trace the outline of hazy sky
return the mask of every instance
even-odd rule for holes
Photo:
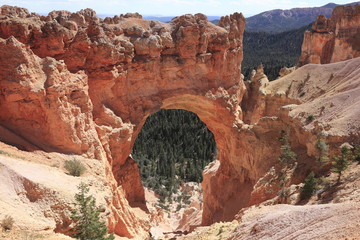
[[[265,11],[273,9],[288,9],[298,7],[307,7],[322,6],[332,1],[330,0],[0,0],[0,5],[6,4],[28,8],[31,12],[43,13],[47,13],[53,10],[64,10],[77,11],[84,8],[92,8],[99,14],[117,14],[131,12],[138,12],[144,15],[156,15],[171,16],[180,15],[188,13],[203,13],[209,15],[223,16],[235,12],[241,12],[247,17]],[[334,0],[338,4],[342,4],[354,2],[355,0],[350,1],[344,0]]]

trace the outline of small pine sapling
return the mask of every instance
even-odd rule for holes
[[[71,230],[72,236],[79,240],[114,240],[114,234],[108,234],[108,229],[104,221],[101,221],[100,216],[100,209],[95,205],[95,201],[94,196],[88,195],[89,189],[87,185],[82,183],[78,186],[79,192],[75,196],[75,202],[74,204],[75,208],[72,213],[71,218],[74,222],[74,226]]]
[[[341,153],[340,156],[337,156],[333,157],[333,163],[332,161],[333,169],[332,167],[331,171],[338,174],[338,177],[337,182],[339,183],[343,172],[347,169],[349,165],[352,158],[352,156],[351,152],[347,146],[343,146],[341,149]]]
[[[317,178],[316,180],[315,175],[312,171],[306,178],[304,182],[304,186],[302,187],[300,197],[302,200],[310,198],[315,192],[317,187]]]
[[[282,144],[280,148],[281,150],[281,154],[279,158],[277,159],[283,164],[290,164],[294,163],[297,157],[296,153],[292,151],[288,138],[289,138],[289,134],[285,131],[281,131],[281,135],[280,139],[279,139]]]
[[[354,161],[357,161],[360,165],[360,146],[357,146],[354,151]]]

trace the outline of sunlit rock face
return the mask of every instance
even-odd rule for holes
[[[25,9],[3,5],[1,9],[0,30],[1,73],[0,78],[0,124],[32,144],[34,148],[50,151],[80,154],[103,160],[108,166],[108,178],[114,189],[114,200],[108,202],[114,212],[110,218],[110,229],[123,236],[133,236],[137,234],[135,216],[124,216],[121,206],[126,198],[130,206],[139,206],[145,210],[144,195],[137,165],[129,156],[134,142],[147,116],[161,108],[182,108],[196,113],[214,133],[219,151],[218,158],[222,162],[217,175],[227,174],[230,169],[243,176],[227,186],[244,184],[244,178],[252,178],[242,174],[250,165],[239,162],[238,129],[233,127],[241,122],[242,114],[239,105],[245,90],[240,71],[242,56],[242,39],[245,21],[243,15],[236,13],[221,19],[219,26],[212,25],[203,14],[179,16],[167,24],[154,21],[144,21],[139,14],[129,14],[103,19],[98,18],[93,10],[87,9],[74,13],[66,11],[54,11],[45,16],[30,13]],[[229,191],[210,197],[213,190],[205,192],[204,223],[224,219],[224,205],[235,192]],[[227,180],[216,176],[217,185]],[[225,214],[232,217],[237,211],[233,210]],[[146,229],[146,224],[138,224],[138,228]]]
[[[93,10],[87,9],[74,13],[63,11],[53,11],[47,16],[32,14],[25,9],[3,5],[0,16],[0,127],[19,137],[11,143],[32,151],[36,149],[66,153],[79,154],[100,160],[105,165],[107,182],[112,191],[112,198],[106,200],[110,214],[108,216],[110,230],[121,236],[131,237],[148,235],[149,224],[145,214],[138,214],[138,207],[146,212],[145,200],[138,167],[130,155],[135,140],[147,117],[160,109],[184,109],[197,114],[213,134],[218,148],[217,161],[209,165],[204,171],[202,224],[207,225],[219,221],[232,220],[241,208],[273,197],[261,189],[254,193],[254,187],[258,180],[275,165],[280,154],[280,143],[278,139],[282,130],[289,130],[289,140],[294,151],[298,154],[299,169],[289,183],[302,181],[312,166],[316,155],[312,151],[317,135],[303,130],[301,121],[289,117],[290,107],[282,106],[301,102],[301,97],[290,95],[295,85],[290,83],[293,73],[286,76],[290,81],[282,82],[276,92],[269,90],[270,83],[260,67],[251,82],[244,84],[240,70],[243,55],[242,42],[245,18],[238,13],[221,18],[218,26],[212,25],[203,14],[178,16],[169,23],[142,20],[140,14],[129,14],[102,19],[98,18]],[[0,136],[1,141],[10,142],[6,134]]]
[[[358,57],[360,56],[360,5],[355,5],[354,7],[348,6],[339,6],[334,9],[331,17],[327,19],[324,15],[319,15],[312,27],[311,31],[305,33],[302,48],[302,53],[298,65],[301,66],[310,63],[320,64],[332,63]]]

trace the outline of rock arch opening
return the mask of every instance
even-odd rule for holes
[[[145,188],[145,194],[148,208],[151,214],[159,214],[158,211],[166,213],[160,223],[152,223],[152,231],[155,235],[161,232],[188,232],[192,226],[201,225],[202,209],[202,203],[203,199],[201,185],[203,171],[208,164],[216,159],[217,150],[214,135],[195,113],[179,109],[159,109],[161,110],[148,116],[134,144],[131,156],[138,164],[143,185]]]
[[[182,184],[188,182],[195,182],[200,183],[202,180],[202,173],[206,165],[207,165],[216,158],[216,145],[214,137],[212,133],[202,121],[194,113],[179,109],[160,110],[160,111],[150,115],[143,126],[141,131],[137,137],[132,152],[132,157],[139,165],[142,181],[144,186],[155,191],[160,197],[161,202],[167,200],[172,201],[171,194],[177,192]]]
[[[143,186],[140,180],[140,172],[136,163],[132,158],[131,153],[136,139],[149,115],[162,109],[181,109],[195,113],[206,125],[213,134],[218,149],[216,158],[219,160],[216,164],[212,164],[204,174],[203,189],[203,210],[201,224],[207,225],[217,221],[231,220],[241,207],[246,206],[250,196],[251,189],[253,182],[250,178],[251,174],[244,166],[246,162],[238,161],[238,160],[249,156],[248,149],[244,145],[247,141],[239,141],[239,130],[236,126],[237,114],[241,114],[241,112],[231,111],[229,101],[235,101],[242,96],[238,94],[239,87],[228,90],[220,88],[216,90],[209,91],[202,96],[186,93],[179,93],[165,97],[157,107],[149,108],[148,112],[143,112],[137,116],[137,124],[134,125],[130,139],[125,138],[126,142],[126,148],[122,148],[119,152],[124,156],[129,156],[125,162],[112,161],[112,167],[115,178],[125,191],[126,197],[131,206],[145,205],[145,197]],[[245,139],[251,139],[251,136]],[[224,103],[227,98],[229,100]],[[137,175],[133,174],[137,171]]]

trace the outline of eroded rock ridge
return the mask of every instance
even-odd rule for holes
[[[323,15],[319,15],[312,27],[311,31],[305,33],[302,48],[302,53],[298,65],[301,66],[310,63],[321,64],[332,63],[349,59],[355,58],[360,56],[360,5],[355,5],[354,7],[348,6],[339,6],[334,9],[331,17],[327,18]]]
[[[147,116],[161,108],[180,108],[193,111],[206,123],[216,136],[224,171],[234,171],[229,165],[238,157],[229,151],[229,144],[235,143],[225,137],[233,134],[232,126],[241,119],[241,110],[239,106],[244,90],[240,69],[242,58],[242,39],[245,21],[243,15],[238,13],[221,18],[219,26],[212,25],[203,14],[177,16],[169,24],[142,20],[140,14],[129,14],[102,19],[98,18],[93,10],[87,9],[74,13],[66,11],[54,11],[45,16],[30,13],[25,9],[3,5],[0,17],[0,50],[1,54],[0,89],[0,125],[8,134],[1,136],[1,140],[29,150],[37,149],[82,155],[103,160],[106,165],[108,180],[113,190],[113,199],[109,204],[112,214],[109,218],[109,228],[120,236],[134,237],[140,229],[146,229],[146,223],[141,223],[126,210],[129,206],[139,207],[146,211],[144,200],[144,193],[136,163],[130,157],[132,146]],[[225,202],[234,194],[230,192],[213,197],[216,203],[205,205],[204,222],[209,223],[213,221],[231,217],[236,213],[236,209],[225,214],[223,210]],[[11,135],[20,136],[21,140],[8,137]],[[213,218],[216,211],[218,216]]]

